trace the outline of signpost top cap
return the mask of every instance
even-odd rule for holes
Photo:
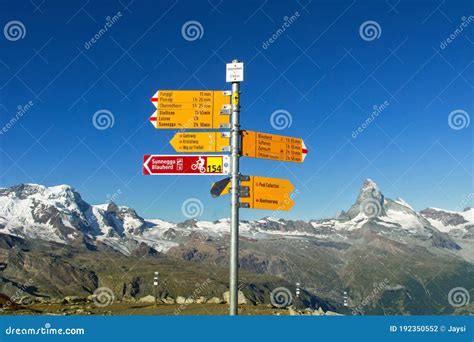
[[[227,63],[226,66],[226,82],[230,83],[235,82],[242,82],[244,79],[244,65],[243,63],[238,61],[239,60],[233,60],[232,63]]]

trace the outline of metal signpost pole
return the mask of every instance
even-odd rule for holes
[[[230,162],[231,168],[231,204],[230,227],[230,286],[229,290],[230,304],[230,315],[238,315],[238,256],[239,234],[239,194],[240,190],[239,177],[240,138],[240,82],[232,82],[232,102],[231,125],[231,158]],[[238,60],[233,60],[232,63],[238,63]]]

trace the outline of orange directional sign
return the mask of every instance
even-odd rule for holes
[[[201,91],[179,90],[159,90],[151,99],[157,109],[150,118],[151,123],[158,129],[215,129],[228,127],[230,118],[230,93],[222,91]]]
[[[170,141],[170,143],[176,152],[200,153],[203,152],[223,152],[229,150],[230,138],[230,132],[177,132]]]
[[[288,211],[293,207],[294,203],[290,195],[294,188],[290,181],[284,179],[264,177],[254,176],[247,176],[248,180],[241,180],[241,194],[240,199],[241,207],[282,211]]]
[[[303,162],[308,152],[306,146],[301,138],[297,138],[265,133],[249,131],[244,130],[242,133],[242,156],[291,162]]]

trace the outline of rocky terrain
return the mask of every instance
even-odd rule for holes
[[[354,204],[334,218],[306,221],[299,221],[270,218],[241,222],[240,260],[241,272],[241,289],[247,305],[272,305],[276,289],[286,288],[292,300],[284,306],[295,304],[296,283],[300,283],[301,293],[296,310],[307,308],[346,314],[447,314],[464,312],[449,303],[448,296],[451,289],[461,287],[470,291],[474,282],[474,209],[466,208],[462,213],[430,208],[417,212],[401,198],[393,200],[385,197],[373,181],[366,179]],[[111,203],[90,206],[73,188],[65,185],[49,187],[31,184],[0,189],[0,261],[8,264],[3,273],[2,292],[8,296],[23,301],[63,302],[68,295],[86,299],[100,289],[107,288],[114,301],[139,303],[156,294],[161,303],[171,305],[217,304],[225,301],[228,279],[228,248],[229,226],[227,218],[213,222],[194,220],[175,223],[158,220],[144,220],[133,209]],[[153,285],[154,272],[160,272],[158,288]],[[462,309],[470,311],[469,303]]]

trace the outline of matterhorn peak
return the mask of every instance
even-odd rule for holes
[[[356,201],[345,215],[350,219],[351,219],[357,216],[361,213],[368,217],[373,217],[377,216],[384,215],[384,196],[375,182],[369,178],[364,181],[364,182]],[[366,211],[371,213],[368,214],[367,215]],[[375,208],[377,210],[371,210]]]
[[[363,185],[362,190],[370,189],[379,190],[378,186],[372,179],[368,178],[364,181]]]
[[[383,195],[380,190],[378,186],[374,181],[369,178],[367,178],[364,182],[359,194],[358,199],[358,201],[362,201],[368,198],[371,198],[376,200],[381,203],[383,202]]]

